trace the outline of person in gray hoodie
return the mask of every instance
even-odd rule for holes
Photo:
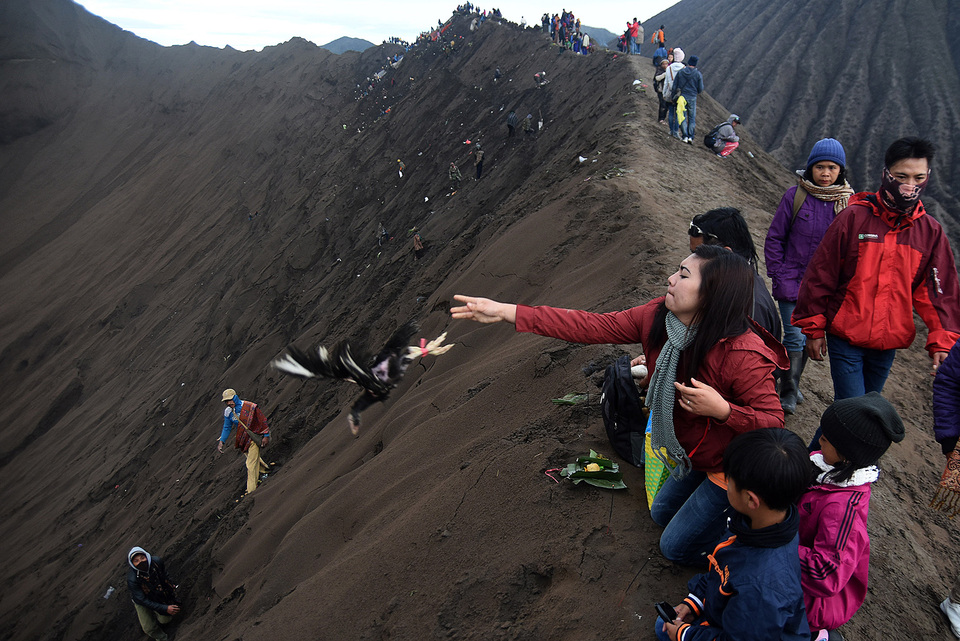
[[[721,125],[717,133],[713,149],[717,156],[726,157],[730,155],[739,145],[739,136],[735,133],[735,128],[740,125],[740,116],[731,113],[726,122]]]
[[[696,104],[698,96],[704,89],[702,74],[696,67],[698,63],[698,57],[694,55],[689,58],[687,64],[676,76],[673,87],[674,102],[677,102],[678,120],[680,115],[679,110],[684,108],[684,118],[679,127],[682,141],[692,145],[695,134]],[[680,96],[684,99],[683,104],[679,101]]]
[[[170,637],[160,626],[170,622],[173,616],[181,613],[176,596],[176,587],[166,573],[164,564],[161,558],[152,556],[141,547],[133,547],[128,553],[128,563],[130,568],[127,572],[127,583],[143,632],[156,641],[165,641]]]

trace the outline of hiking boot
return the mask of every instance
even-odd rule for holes
[[[796,412],[799,370],[801,369],[801,364],[803,352],[796,352],[790,351],[788,355],[790,359],[790,370],[781,375],[780,386],[780,392],[781,406],[785,414],[792,415]]]
[[[960,605],[951,601],[949,597],[940,604],[940,609],[946,616],[950,624],[951,630],[956,637],[960,640]]]

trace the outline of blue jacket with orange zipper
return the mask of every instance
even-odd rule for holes
[[[753,531],[745,517],[737,512],[728,521],[731,537],[718,545],[709,557],[710,567],[706,573],[694,576],[688,583],[689,594],[684,601],[696,618],[694,622],[681,625],[677,631],[676,641],[809,641],[810,635],[801,588],[798,543],[799,516],[796,507],[791,505],[783,522]]]

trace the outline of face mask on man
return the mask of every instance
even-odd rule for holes
[[[887,168],[884,168],[879,194],[885,206],[895,212],[903,214],[911,213],[919,202],[921,194],[929,181],[929,173],[923,182],[913,185],[904,184],[896,179]]]

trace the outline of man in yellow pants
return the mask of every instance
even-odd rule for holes
[[[257,405],[249,401],[242,401],[234,389],[226,389],[222,395],[222,400],[225,404],[223,427],[217,446],[218,452],[222,453],[224,445],[229,437],[232,430],[236,429],[235,446],[246,454],[247,479],[246,493],[250,493],[256,489],[261,474],[268,473],[269,467],[260,456],[260,450],[269,444],[270,432],[265,417]],[[261,439],[259,443],[250,437],[251,432]]]

